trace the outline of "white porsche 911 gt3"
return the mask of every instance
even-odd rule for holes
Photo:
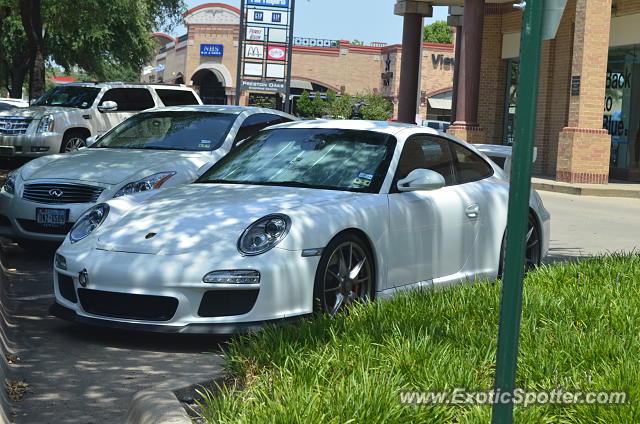
[[[353,302],[385,296],[406,288],[430,287],[483,278],[495,278],[500,272],[507,216],[508,180],[501,168],[472,146],[430,128],[370,121],[302,121],[270,127],[247,140],[190,185],[118,198],[92,207],[77,222],[56,254],[54,277],[56,302],[51,309],[53,315],[77,322],[150,331],[224,333],[258,327],[263,323],[318,312],[336,313]],[[531,192],[526,254],[529,266],[536,266],[549,248],[549,216],[535,190]]]

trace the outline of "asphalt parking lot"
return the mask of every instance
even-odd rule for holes
[[[135,392],[152,387],[170,379],[181,378],[200,380],[203,375],[211,374],[221,366],[220,348],[225,339],[202,336],[175,336],[133,333],[79,326],[59,320],[48,315],[48,308],[53,300],[51,279],[53,250],[44,251],[38,255],[29,254],[7,240],[0,240],[4,254],[4,265],[9,273],[8,290],[12,302],[14,334],[18,360],[15,366],[16,376],[28,383],[28,390],[22,401],[16,404],[15,423],[43,423],[96,424],[121,423],[131,398]],[[639,247],[640,221],[640,200],[609,198],[583,197],[545,192],[540,193],[552,217],[551,249],[548,263],[616,251],[629,251]]]

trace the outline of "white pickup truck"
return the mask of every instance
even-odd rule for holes
[[[182,85],[109,82],[83,82],[57,86],[48,91],[28,108],[16,108],[0,112],[0,156],[35,157],[78,150],[86,145],[87,137],[99,136],[137,112],[147,109],[162,106],[193,105],[202,104],[201,100],[193,90]]]

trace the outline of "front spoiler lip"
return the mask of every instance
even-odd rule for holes
[[[127,330],[142,332],[149,332],[169,334],[197,334],[224,335],[243,334],[260,331],[266,325],[276,325],[298,320],[307,315],[303,315],[271,320],[224,324],[217,323],[205,324],[198,323],[188,324],[184,326],[174,326],[158,324],[141,324],[81,316],[71,309],[56,302],[49,308],[49,313],[58,318],[77,323],[116,329]]]

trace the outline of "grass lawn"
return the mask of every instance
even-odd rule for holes
[[[396,296],[392,300],[360,305],[347,314],[336,317],[321,316],[232,340],[226,354],[229,374],[236,383],[227,385],[215,396],[208,396],[203,406],[203,418],[215,423],[489,423],[491,406],[405,406],[398,401],[401,390],[443,390],[459,387],[475,390],[489,390],[493,385],[498,325],[500,284],[482,283],[435,291],[420,291]],[[539,405],[515,408],[515,423],[640,423],[640,255],[615,255],[540,268],[526,277],[524,290],[517,386],[527,390],[551,390],[560,386],[570,391],[627,391],[627,404],[622,406],[564,405]]]

